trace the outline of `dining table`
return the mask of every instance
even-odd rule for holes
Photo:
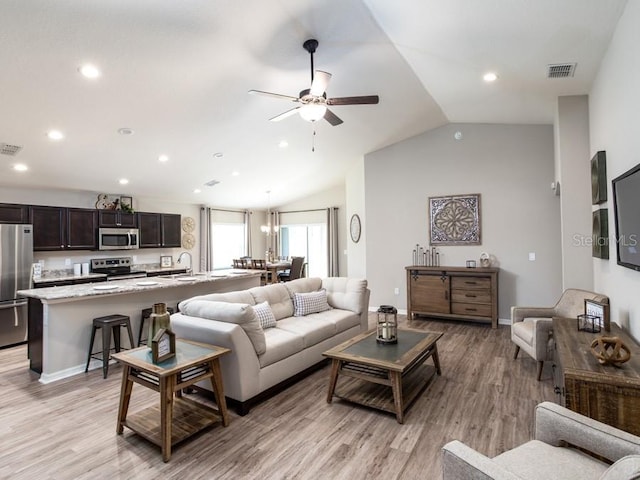
[[[291,268],[291,262],[284,260],[280,260],[272,262],[266,262],[266,269],[268,273],[267,278],[267,283],[278,283],[278,272],[285,271]]]

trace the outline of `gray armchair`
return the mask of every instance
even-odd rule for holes
[[[608,297],[600,294],[584,290],[574,289],[566,289],[554,307],[521,307],[515,306],[511,308],[511,339],[516,345],[514,359],[516,359],[521,348],[534,359],[538,362],[537,380],[541,379],[544,360],[550,360],[549,348],[552,329],[552,317],[561,317],[576,318],[578,314],[584,313],[584,300],[589,299],[604,303],[609,303]]]
[[[538,480],[560,479],[565,480],[630,480],[640,478],[640,438],[574,412],[551,402],[544,402],[536,406],[534,439],[526,443],[492,458],[487,457],[456,440],[448,443],[442,449],[443,480]],[[603,458],[614,464],[606,463]]]

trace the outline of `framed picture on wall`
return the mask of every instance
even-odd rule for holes
[[[434,197],[429,197],[429,245],[481,245],[480,194],[469,194],[461,195]]]
[[[592,212],[592,256],[596,258],[605,259],[609,259],[609,245],[608,222],[608,209],[599,209]]]
[[[591,160],[591,171],[592,205],[598,205],[607,201],[607,191],[606,168],[606,151],[598,151]]]

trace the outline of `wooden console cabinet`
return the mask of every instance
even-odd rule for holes
[[[611,323],[611,332],[592,333],[577,331],[576,318],[553,318],[554,360],[554,380],[558,403],[576,412],[636,435],[640,435],[640,348],[636,342],[616,324]],[[601,365],[590,352],[590,344],[599,335],[620,337],[631,350],[631,359],[619,367]]]
[[[497,328],[498,316],[498,278],[499,268],[483,268],[408,266],[406,270],[407,278],[407,307],[408,319],[412,320],[417,315],[491,323],[492,328]]]

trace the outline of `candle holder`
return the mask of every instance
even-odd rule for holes
[[[377,312],[377,331],[376,342],[382,344],[397,344],[397,309],[390,305],[381,305]]]

